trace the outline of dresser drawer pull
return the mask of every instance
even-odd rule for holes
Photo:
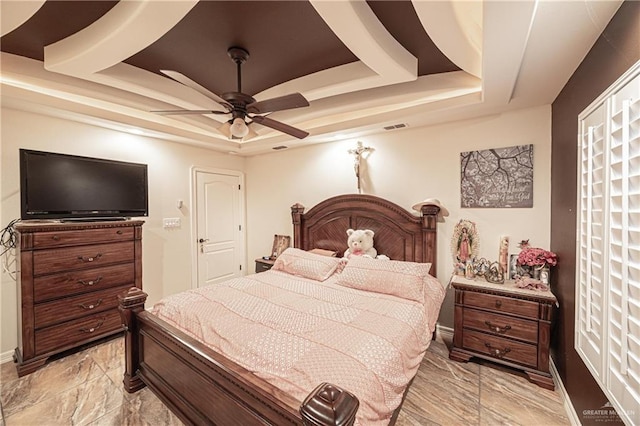
[[[498,300],[496,300],[495,305],[498,309],[499,308],[502,306],[502,301]]]
[[[485,323],[490,330],[497,333],[504,333],[511,329],[511,325],[506,325],[503,327],[498,326],[494,325],[489,321],[485,321]]]
[[[100,299],[94,304],[90,304],[88,305],[82,304],[78,304],[78,306],[86,310],[90,310],[94,309],[99,306],[102,302],[104,300]]]
[[[491,355],[497,357],[497,358],[501,358],[506,354],[511,351],[511,349],[507,347],[501,350],[497,348],[491,347],[493,346],[489,343],[485,343],[485,345],[489,350]]]
[[[87,328],[81,328],[79,331],[86,333],[92,333],[99,329],[103,324],[105,321],[105,319],[102,319],[95,327]]]
[[[61,238],[57,235],[53,235],[52,238],[54,241],[59,241],[60,239]]]
[[[103,278],[101,275],[94,280],[84,281],[86,280],[78,280],[77,282],[80,284],[87,286],[92,286],[99,283]]]
[[[115,232],[119,235],[123,234],[123,231],[122,230],[118,230]]]
[[[94,262],[92,261],[99,259],[101,256],[102,258],[102,253],[98,253],[97,255],[92,257],[86,256],[78,256],[78,259],[82,261],[83,262]]]

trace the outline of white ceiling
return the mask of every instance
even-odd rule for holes
[[[217,130],[223,120],[218,116],[161,116],[148,112],[162,105],[172,108],[219,109],[211,100],[185,86],[123,62],[127,58],[148,46],[167,32],[197,3],[192,0],[177,1],[122,1],[96,22],[71,36],[45,47],[44,62],[3,52],[0,65],[2,107],[25,109],[125,131],[139,129],[148,135],[244,155],[269,152],[277,145],[292,147],[382,132],[384,126],[401,123],[417,127],[499,113],[509,110],[552,103],[619,7],[622,1],[413,1],[414,8],[423,27],[437,46],[461,71],[417,76],[417,59],[392,37],[364,1],[310,1],[318,14],[359,61],[307,75],[272,87],[254,96],[258,100],[295,92],[301,92],[311,103],[310,107],[274,113],[272,117],[310,132],[306,139],[298,140],[268,128],[260,129],[258,137],[245,142],[229,141]],[[42,1],[19,2],[3,0],[0,4],[2,35],[25,23],[41,7]]]

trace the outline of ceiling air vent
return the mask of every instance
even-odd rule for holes
[[[280,146],[276,146],[271,149],[275,150],[281,150],[286,149],[289,147],[282,145]]]
[[[393,125],[385,126],[383,129],[388,131],[397,129],[404,128],[408,127],[408,124],[402,123]]]

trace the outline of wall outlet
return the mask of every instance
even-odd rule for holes
[[[168,228],[179,228],[181,225],[181,219],[179,218],[163,218],[163,228],[167,229]]]

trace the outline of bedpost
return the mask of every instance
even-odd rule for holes
[[[135,392],[145,386],[145,385],[137,374],[139,366],[140,356],[140,336],[138,328],[137,315],[144,310],[144,304],[148,295],[137,287],[133,287],[124,293],[118,295],[119,304],[119,308],[125,332],[125,370],[123,382],[126,391],[130,393]]]
[[[358,399],[351,393],[329,383],[322,383],[311,392],[304,400],[300,408],[300,412],[304,426],[348,426],[353,425],[359,405]]]
[[[429,204],[421,206],[422,221],[423,243],[424,261],[432,263],[430,274],[437,277],[437,220],[440,209],[437,205]]]
[[[302,216],[304,212],[305,208],[302,204],[296,202],[291,208],[291,212],[294,231],[293,233],[294,237],[293,247],[302,249]]]

